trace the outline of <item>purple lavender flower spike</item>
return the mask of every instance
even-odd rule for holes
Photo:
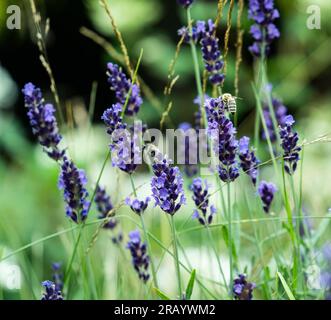
[[[239,175],[238,163],[237,162],[236,157],[238,146],[238,142],[236,139],[236,130],[231,120],[227,118],[224,112],[224,106],[221,98],[211,99],[206,101],[206,106],[208,118],[208,131],[212,141],[214,151],[218,157],[220,164],[218,170],[220,179],[225,182],[230,182],[235,180]]]
[[[209,206],[209,199],[208,186],[207,181],[203,182],[201,178],[195,178],[190,188],[193,192],[192,198],[197,208],[194,212],[192,217],[197,219],[203,225],[208,225],[212,223],[213,217],[216,213],[216,209],[213,205]]]
[[[183,6],[184,8],[188,8],[193,2],[195,0],[177,0],[178,4]]]
[[[121,68],[117,65],[112,63],[108,63],[107,66],[108,83],[110,84],[110,89],[115,92],[115,95],[118,102],[119,102],[123,107],[126,101],[127,97],[131,87],[131,93],[126,107],[125,114],[129,116],[133,116],[138,113],[139,110],[142,103],[142,99],[140,95],[140,90],[137,84],[132,85],[131,80],[127,79],[126,75],[123,73]]]
[[[61,166],[61,171],[59,181],[59,188],[63,189],[64,197],[65,202],[67,203],[66,208],[66,215],[70,218],[76,223],[82,222],[86,220],[90,203],[87,199],[88,193],[85,187],[87,180],[85,173],[83,170],[78,169],[72,161],[65,157],[64,156]]]
[[[202,56],[205,63],[205,67],[209,74],[209,79],[212,84],[217,85],[222,84],[224,80],[224,75],[222,71],[224,64],[221,56],[221,52],[219,48],[219,41],[215,34],[215,25],[212,20],[208,20],[205,30],[205,32],[200,42],[201,46]]]
[[[198,158],[197,160],[198,155],[197,144],[194,144],[190,143],[191,139],[189,138],[192,138],[191,131],[188,134],[188,130],[191,130],[192,128],[191,124],[184,122],[179,125],[179,129],[183,130],[184,145],[183,143],[178,146],[178,150],[179,154],[183,155],[185,160],[184,171],[187,177],[191,177],[195,176],[198,172]],[[194,163],[190,163],[190,155],[192,159],[193,158]],[[194,135],[194,130],[193,133]]]
[[[285,119],[287,115],[287,109],[281,101],[275,98],[272,98],[272,104],[275,114],[276,120],[278,125],[283,126],[285,123]],[[264,104],[263,109],[263,113],[268,131],[269,135],[271,141],[274,142],[276,141],[276,134],[275,130],[278,128],[274,128],[269,108],[267,104]],[[262,138],[266,141],[266,134],[263,130],[262,134]]]
[[[280,37],[280,33],[274,23],[273,23],[275,19],[279,18],[279,11],[274,8],[274,0],[250,0],[248,13],[249,19],[253,20],[256,23],[251,26],[250,33],[254,39],[254,43],[249,47],[249,51],[251,52],[253,56],[259,57],[259,56],[268,54],[270,50],[270,45],[273,40]]]
[[[255,152],[249,148],[249,144],[250,140],[248,137],[244,136],[239,141],[239,153],[240,165],[244,172],[250,176],[253,184],[256,185],[256,182],[258,174],[258,169],[257,167],[260,162],[256,157]]]
[[[28,110],[27,114],[29,119],[33,134],[37,137],[38,141],[48,156],[56,161],[58,161],[63,158],[65,151],[59,148],[59,143],[61,142],[62,138],[58,131],[58,127],[57,122],[55,116],[55,110],[52,104],[44,104],[41,91],[40,89],[36,87],[31,83],[27,83],[22,90],[24,97],[25,105]]]
[[[117,104],[114,104],[109,108],[105,110],[101,118],[104,122],[107,127],[107,132],[110,136],[117,129],[124,129],[126,126],[126,124],[123,124],[121,115],[123,107],[120,103],[115,103]]]
[[[141,152],[141,148],[138,135],[129,131],[129,130],[124,129],[114,131],[112,135],[112,143],[110,144],[110,148],[112,152],[112,165],[129,174],[132,174],[136,169],[138,165],[142,163]]]
[[[300,158],[298,153],[301,151],[301,147],[298,146],[298,139],[299,141],[298,133],[293,131],[292,127],[295,121],[291,115],[287,115],[284,120],[285,124],[280,129],[280,136],[282,141],[281,145],[283,149],[284,153],[283,157],[284,159],[284,167],[286,172],[290,175],[294,174],[297,167],[297,163]]]
[[[41,300],[64,300],[60,291],[56,290],[56,285],[51,281],[47,280],[42,282],[42,286],[44,287],[45,291],[45,292],[42,297]]]
[[[257,286],[253,283],[251,283],[246,280],[246,275],[244,274],[240,274],[239,273],[238,278],[234,279],[233,284],[233,293],[236,300],[252,300],[253,296],[253,289]]]
[[[206,29],[206,25],[205,21],[197,21],[196,25],[192,25],[192,32],[190,35],[189,28],[185,26],[184,26],[179,29],[177,33],[181,38],[184,34],[184,43],[188,44],[192,40],[195,44],[199,41],[200,41],[203,36],[205,33]]]
[[[130,240],[127,244],[127,247],[130,251],[132,258],[132,263],[139,277],[143,282],[147,282],[150,276],[149,275],[148,270],[150,259],[147,253],[147,248],[146,243],[142,243],[141,238],[139,231],[140,230],[130,231],[129,236]]]
[[[62,267],[60,263],[55,263],[57,262],[53,263],[52,264],[53,275],[52,278],[55,285],[55,290],[59,292],[62,292],[63,288],[63,273],[61,269],[61,267]]]
[[[258,192],[260,196],[261,200],[263,204],[263,208],[266,213],[268,213],[270,209],[271,204],[273,200],[275,192],[277,191],[277,187],[272,183],[268,183],[265,181],[261,181],[258,188]]]
[[[155,201],[155,205],[160,207],[163,211],[171,215],[174,215],[186,201],[183,188],[183,179],[178,167],[172,167],[169,160],[165,157],[164,157],[159,153],[155,155],[154,162],[152,167],[154,174],[151,181],[152,195]]]
[[[140,215],[147,209],[148,205],[148,204],[151,199],[150,197],[146,197],[145,200],[146,201],[135,199],[130,199],[129,197],[127,198],[126,198],[125,202],[129,207],[130,205],[131,210],[137,214],[138,215]]]

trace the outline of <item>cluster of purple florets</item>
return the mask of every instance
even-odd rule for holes
[[[108,83],[110,84],[110,89],[115,92],[115,95],[118,102],[123,108],[125,107],[124,113],[129,116],[133,116],[137,114],[143,101],[140,95],[140,87],[136,84],[132,84],[131,80],[128,79],[119,66],[113,63],[108,63],[107,66]]]
[[[130,239],[127,244],[127,247],[130,251],[132,259],[132,263],[139,277],[143,282],[147,282],[150,277],[148,271],[148,270],[150,259],[147,253],[147,247],[146,243],[142,243],[140,233],[138,230],[136,230],[129,233],[129,239]]]
[[[190,188],[193,193],[192,198],[195,204],[196,208],[192,216],[194,219],[198,219],[199,223],[203,225],[208,225],[212,223],[214,215],[216,214],[216,207],[213,205],[209,205],[209,198],[208,185],[207,181],[204,181],[200,178],[196,178],[191,185]]]
[[[250,32],[255,42],[249,47],[250,52],[255,56],[259,57],[268,54],[270,49],[270,45],[273,40],[280,37],[280,33],[274,22],[275,19],[279,18],[279,12],[274,6],[274,0],[249,0],[249,7],[248,11],[250,20],[251,19],[255,22],[251,27]]]
[[[210,18],[207,22],[203,21],[197,21],[195,25],[191,26],[191,33],[188,27],[183,27],[178,30],[178,34],[182,37],[184,37],[184,42],[189,43],[191,40],[194,43],[200,43],[202,56],[205,66],[205,68],[209,75],[209,79],[211,84],[215,85],[219,85],[223,83],[225,77],[222,71],[224,66],[224,61],[223,61],[220,49],[219,40],[216,34],[216,27],[214,22]]]

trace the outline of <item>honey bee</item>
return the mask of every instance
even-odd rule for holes
[[[235,114],[237,112],[237,108],[236,101],[237,97],[232,96],[230,93],[224,93],[221,97],[223,102],[225,106],[225,109],[232,114]]]

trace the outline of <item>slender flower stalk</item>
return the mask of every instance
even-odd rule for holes
[[[190,8],[187,8],[187,19],[189,35],[191,51],[193,61],[195,77],[196,84],[198,95],[200,99],[200,112],[201,112],[204,123],[204,127],[207,127],[207,118],[206,113],[204,107],[204,95],[201,80],[200,69],[198,57],[195,43],[194,41],[192,24],[191,17]],[[200,25],[203,29],[203,24],[197,24],[197,29],[196,29],[199,34],[200,30],[199,27]],[[202,31],[201,34],[203,33]]]
[[[213,218],[217,211],[214,205],[209,205],[209,194],[208,189],[209,187],[207,181],[204,181],[200,178],[196,178],[191,185],[190,188],[192,190],[193,194],[192,198],[197,208],[194,210],[192,218],[198,220],[200,224],[206,227],[210,244],[215,254],[216,259],[221,273],[222,279],[224,284],[227,289],[227,284],[223,270],[220,260],[219,253],[216,248],[214,239],[210,230],[209,226],[212,222]]]
[[[143,215],[143,211],[147,208],[148,202],[151,200],[146,198],[145,202],[142,203],[140,209],[140,213],[135,212],[139,215],[141,223],[141,226],[146,240],[147,250],[151,258],[150,260],[151,264],[151,268],[153,280],[153,284],[155,288],[158,288],[158,282],[156,273],[156,269],[152,257],[153,257],[150,243],[148,234]],[[130,176],[130,180],[134,196],[137,200],[137,195],[136,188],[134,182],[133,176],[131,174]],[[130,202],[130,207],[132,204],[132,202],[133,201],[129,200]],[[132,210],[136,208],[136,205],[133,205],[133,209]],[[127,198],[126,202],[129,202]],[[142,208],[146,206],[146,208]]]

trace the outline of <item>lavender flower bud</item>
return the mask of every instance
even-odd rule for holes
[[[42,282],[42,286],[44,287],[45,291],[45,292],[42,297],[41,300],[63,300],[63,298],[60,291],[56,290],[56,285],[51,281],[47,280]]]
[[[249,142],[250,140],[248,137],[244,136],[239,141],[239,153],[240,165],[244,172],[250,176],[253,184],[256,185],[256,182],[258,174],[258,170],[257,166],[261,162],[256,158],[254,150],[250,150],[249,146]]]
[[[250,0],[248,13],[249,19],[251,19],[256,23],[251,26],[250,32],[255,42],[249,47],[250,52],[257,57],[267,54],[270,50],[270,45],[273,40],[280,37],[279,31],[273,23],[275,19],[279,18],[279,11],[274,8],[274,0]],[[261,51],[264,49],[264,52]]]
[[[204,184],[201,178],[197,178],[195,179],[194,179],[192,184],[190,188],[193,192],[193,194],[192,198],[197,208],[194,212],[192,217],[198,219],[199,223],[203,225],[208,225],[212,223],[213,217],[214,216],[216,212],[216,208],[212,205],[209,207],[209,200],[208,185],[206,180]],[[209,213],[208,214],[208,210],[209,208]]]
[[[83,170],[78,169],[72,161],[65,157],[64,156],[61,166],[61,171],[59,181],[59,187],[64,193],[64,199],[67,204],[66,207],[66,215],[70,218],[76,223],[83,222],[87,218],[88,210],[90,204],[88,200],[87,202],[88,193],[85,187],[87,180],[85,173]]]
[[[183,179],[178,167],[172,167],[167,159],[160,154],[156,154],[152,168],[155,176],[151,180],[152,195],[155,201],[155,205],[160,207],[163,211],[171,215],[174,215],[186,201],[183,188]]]
[[[132,258],[132,263],[139,277],[143,282],[147,282],[149,278],[148,268],[149,266],[150,259],[147,253],[147,248],[146,243],[142,243],[141,241],[141,237],[139,231],[140,230],[130,231],[129,236],[130,240],[127,244],[127,247],[130,251]]]
[[[145,201],[134,199],[126,198],[125,203],[130,206],[131,210],[137,214],[137,215],[141,215],[147,208],[148,207],[148,203],[151,199],[150,197],[146,197]]]
[[[231,120],[227,118],[224,112],[224,106],[221,98],[211,99],[206,101],[206,106],[208,118],[208,131],[212,141],[214,151],[218,157],[220,164],[218,170],[220,179],[225,182],[233,181],[239,176],[239,172],[236,157],[238,146],[238,142],[236,139],[236,131]]]
[[[59,148],[59,144],[62,138],[58,131],[58,127],[57,122],[55,116],[55,110],[52,104],[44,104],[41,91],[40,89],[36,87],[31,83],[27,83],[22,90],[24,97],[25,105],[28,110],[27,114],[31,125],[33,134],[37,137],[38,141],[43,148],[44,152],[51,158],[58,161],[64,156],[65,152]]]
[[[222,71],[224,64],[219,47],[219,41],[215,34],[215,25],[212,20],[208,20],[208,24],[206,25],[205,32],[200,42],[201,46],[202,56],[205,63],[205,67],[210,75],[209,79],[212,84],[217,85],[222,84],[224,80],[224,75]]]
[[[140,90],[138,84],[132,84],[130,79],[129,81],[124,73],[123,73],[121,68],[117,65],[112,63],[107,63],[107,69],[108,81],[110,85],[110,89],[115,92],[115,95],[118,102],[119,102],[123,107],[126,101],[127,97],[131,87],[131,93],[126,107],[125,114],[129,116],[132,116],[138,113],[139,110],[142,103],[142,99],[140,95]]]
[[[284,167],[286,172],[291,175],[294,173],[297,167],[297,163],[299,159],[299,152],[301,151],[301,147],[298,146],[298,139],[299,141],[298,133],[293,131],[292,127],[295,121],[291,115],[287,115],[284,121],[285,125],[280,128],[280,136],[282,141],[281,145],[283,149],[284,153],[283,157],[284,159]]]
[[[252,300],[253,296],[253,294],[252,296],[253,290],[256,286],[254,283],[251,283],[246,280],[246,275],[244,274],[240,274],[239,273],[238,278],[234,279],[233,284],[233,293],[236,300]]]
[[[275,192],[277,191],[277,187],[272,183],[268,183],[265,181],[261,181],[258,188],[258,192],[260,196],[261,200],[263,204],[263,208],[266,213],[268,213],[270,209],[271,204],[273,200]]]

